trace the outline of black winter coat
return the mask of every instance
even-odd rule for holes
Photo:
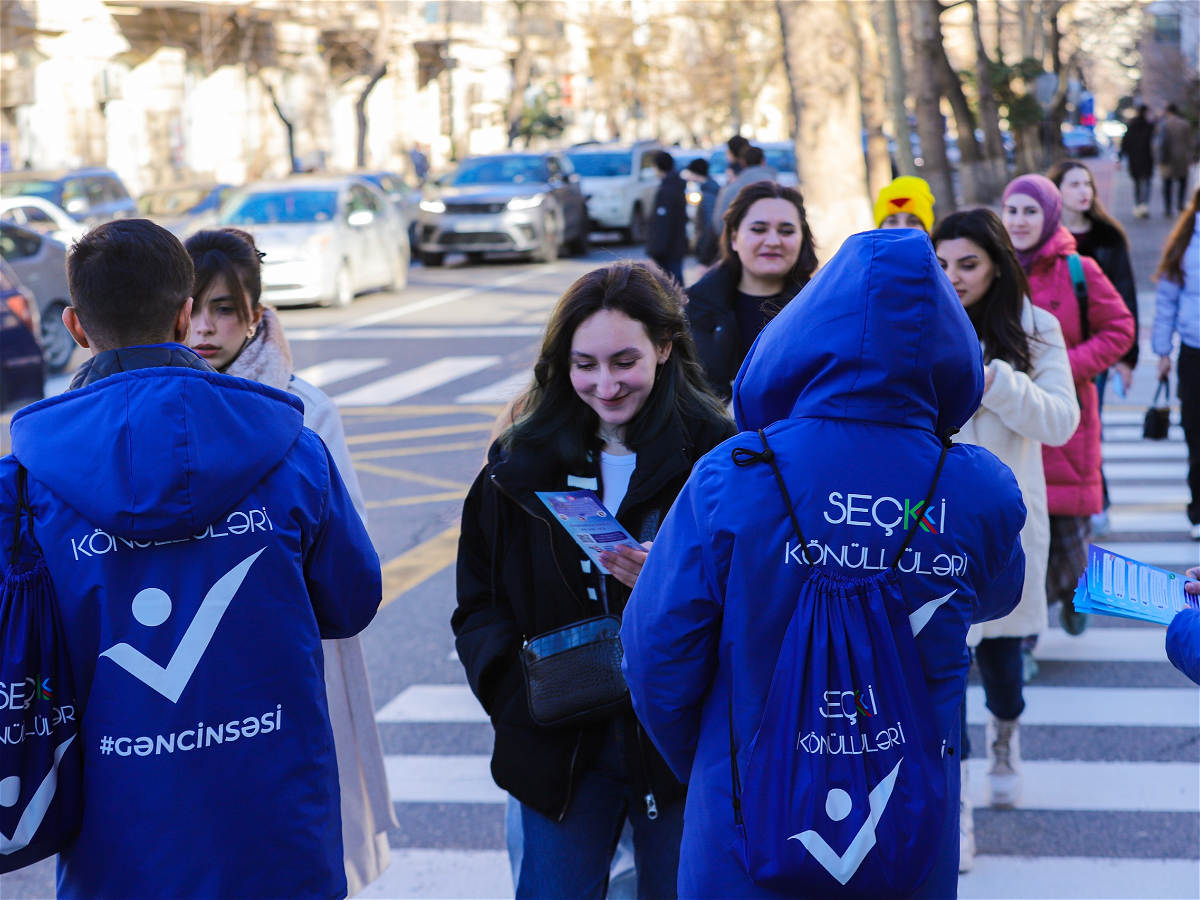
[[[1153,145],[1154,124],[1140,116],[1130,121],[1120,146],[1120,154],[1127,159],[1130,175],[1134,178],[1152,178],[1154,168]]]
[[[1128,244],[1124,235],[1107,223],[1093,220],[1093,228],[1088,232],[1075,235],[1078,253],[1094,259],[1122,297],[1134,318],[1135,336],[1131,347],[1121,360],[1132,367],[1136,367],[1139,355],[1138,339],[1138,309],[1136,284],[1131,264]]]
[[[653,212],[648,223],[646,250],[647,255],[657,261],[672,262],[684,259],[688,250],[686,201],[686,183],[676,171],[670,171],[663,176],[655,195]]]
[[[550,449],[521,447],[509,454],[496,443],[491,447],[487,463],[465,500],[457,566],[457,608],[452,618],[457,650],[471,687],[489,715],[496,732],[491,768],[496,783],[523,803],[560,822],[569,808],[573,787],[596,758],[612,721],[554,729],[538,726],[530,716],[519,651],[524,640],[602,613],[599,578],[605,577],[610,612],[620,615],[631,592],[612,577],[601,576],[533,492],[572,489],[571,481],[600,478],[598,461],[582,472],[570,473]],[[639,541],[652,540],[697,460],[736,431],[732,421],[709,423],[676,419],[654,440],[637,449],[637,464],[616,518]],[[682,799],[684,792],[630,710],[625,716],[626,771],[634,798],[653,794],[659,808]],[[598,443],[592,457],[599,460]]]

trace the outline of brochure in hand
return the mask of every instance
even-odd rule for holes
[[[1087,570],[1080,580],[1074,598],[1075,610],[1169,625],[1177,612],[1187,607],[1197,608],[1197,598],[1184,592],[1184,576],[1119,555],[1101,547],[1089,545]]]
[[[601,551],[613,551],[619,546],[624,545],[640,550],[644,549],[617,521],[615,517],[603,505],[595,493],[590,490],[583,490],[551,492],[536,492],[538,497],[603,573],[612,574],[601,564],[599,555]]]

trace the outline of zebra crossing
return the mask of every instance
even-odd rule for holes
[[[330,390],[332,398],[339,407],[383,407],[413,398],[499,366],[504,358],[496,355],[476,355],[472,356],[446,356],[415,367],[392,373],[346,390]],[[294,374],[324,390],[389,366],[390,360],[374,358],[335,358],[299,370]],[[453,403],[465,405],[506,403],[518,394],[530,382],[531,372],[520,371],[455,396]]]

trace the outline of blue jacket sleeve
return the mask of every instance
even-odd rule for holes
[[[1172,664],[1194,682],[1200,685],[1200,610],[1189,608],[1181,611],[1174,617],[1168,629],[1166,637],[1166,650],[1168,658]]]
[[[703,463],[693,473],[661,527],[625,611],[621,635],[625,653],[623,667],[637,716],[679,781],[688,782],[699,734],[702,703],[717,670],[719,641],[723,612],[723,593],[719,590],[700,483]]]
[[[304,575],[322,639],[343,639],[356,635],[370,623],[378,610],[382,597],[381,569],[378,556],[328,449],[321,443],[329,476],[322,511],[304,559]]]
[[[1023,592],[1025,572],[1025,556],[1020,535],[1026,521],[1027,512],[1019,486],[1011,470],[990,452],[980,447],[967,445],[955,445],[954,453],[966,452],[975,457],[988,488],[980,497],[979,521],[982,529],[980,547],[984,550],[971,566],[971,576],[974,593],[973,623],[979,623],[997,619],[1009,614],[1019,603]]]

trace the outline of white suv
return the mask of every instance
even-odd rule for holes
[[[657,141],[641,141],[628,145],[601,143],[582,144],[571,148],[567,154],[581,180],[581,189],[586,198],[591,231],[621,231],[629,243],[643,243],[646,235],[646,225],[660,179],[653,158],[662,147]]]

